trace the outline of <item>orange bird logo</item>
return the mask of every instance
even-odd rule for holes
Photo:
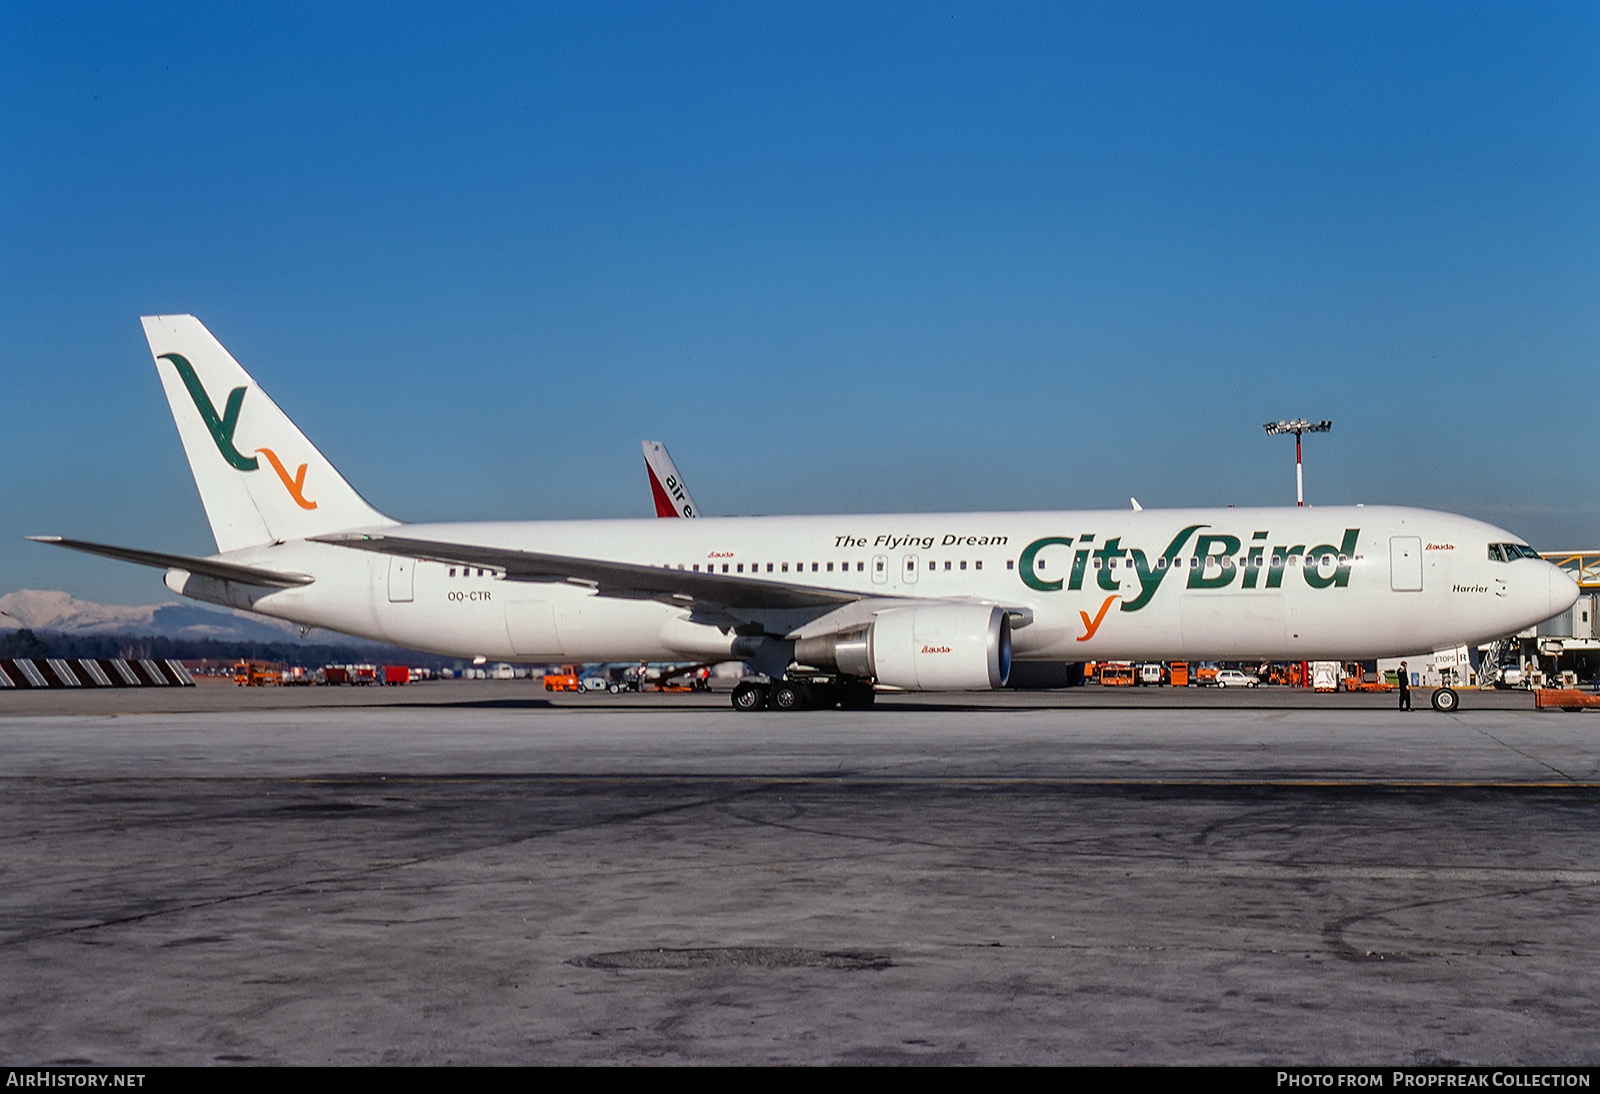
[[[1083,642],[1092,639],[1104,620],[1111,605],[1120,598],[1116,596],[1110,596],[1105,599],[1096,615],[1092,620],[1086,611],[1079,610],[1079,614],[1085,628],[1085,633],[1077,638],[1076,641]]]
[[[292,478],[278,456],[269,448],[259,448],[255,450],[266,458],[297,505],[306,510],[313,510],[317,508],[317,503],[306,499],[303,494],[305,477],[308,465],[304,463],[300,464],[295,474]]]

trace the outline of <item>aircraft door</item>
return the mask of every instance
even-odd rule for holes
[[[560,658],[563,652],[556,629],[552,605],[549,600],[507,601],[504,606],[506,629],[514,653],[520,656],[543,656]]]
[[[1423,587],[1422,544],[1420,537],[1396,536],[1390,538],[1391,584],[1392,591],[1421,591]]]
[[[412,602],[414,598],[414,576],[415,560],[390,555],[388,582],[388,598],[390,602]]]
[[[902,572],[903,583],[914,584],[918,581],[919,573],[919,557],[915,554],[910,554],[903,557]]]

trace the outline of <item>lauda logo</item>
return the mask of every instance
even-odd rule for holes
[[[945,654],[953,652],[950,646],[932,646],[924,644],[921,649],[921,654]]]
[[[222,414],[218,413],[189,361],[180,354],[170,353],[159,356],[174,365],[221,455],[231,465],[244,473],[259,470],[259,462],[255,457],[242,454],[234,444],[234,435],[247,388],[241,385],[230,392]],[[256,452],[265,456],[292,499],[302,509],[315,510],[318,503],[306,499],[303,493],[307,464],[301,463],[292,477],[278,456],[269,448],[257,448]]]

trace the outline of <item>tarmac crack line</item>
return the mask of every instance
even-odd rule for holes
[[[1374,909],[1355,915],[1337,918],[1324,923],[1323,938],[1342,959],[1358,961],[1368,961],[1407,956],[1406,951],[1363,951],[1350,944],[1344,933],[1354,924],[1397,912],[1470,903],[1488,899],[1508,897],[1522,897],[1559,890],[1593,887],[1596,882],[1575,886],[1562,880],[1546,885],[1514,888],[1407,902]],[[1500,956],[1526,956],[1513,948],[1496,952]]]
[[[1578,778],[1508,742],[1497,736],[1488,730],[1474,726],[1475,731],[1516,754],[1552,772],[1573,783],[1579,783]],[[1455,720],[1461,724],[1459,717],[1455,715]]]

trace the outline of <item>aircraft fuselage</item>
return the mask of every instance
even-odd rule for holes
[[[494,548],[608,560],[856,593],[864,604],[924,601],[990,603],[1012,612],[1013,655],[1024,660],[1190,659],[1366,659],[1483,641],[1515,632],[1563,610],[1577,591],[1559,570],[1538,558],[1492,559],[1489,544],[1517,543],[1517,536],[1468,518],[1423,509],[1367,507],[918,514],[431,524],[383,528],[385,533]],[[442,654],[503,660],[652,659],[732,655],[738,634],[796,635],[828,611],[723,608],[713,614],[668,600],[600,595],[582,582],[506,580],[492,568],[405,559],[301,540],[228,553],[228,560],[315,575],[312,585],[270,590],[174,572],[168,582],[178,592],[296,622]]]

